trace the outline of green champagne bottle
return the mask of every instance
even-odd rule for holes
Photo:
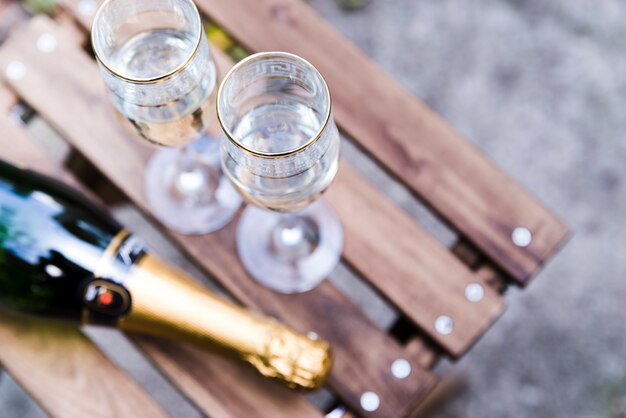
[[[87,200],[78,192],[55,180],[28,170],[23,170],[0,160],[0,308],[44,318],[107,326],[114,326],[126,331],[152,335],[192,344],[204,348],[220,347],[249,363],[265,376],[283,381],[293,388],[314,389],[322,385],[331,367],[331,357],[328,344],[320,340],[313,340],[270,319],[260,316],[224,300],[209,292],[183,273],[155,257],[137,237],[129,233],[101,208]]]

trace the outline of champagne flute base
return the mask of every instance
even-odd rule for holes
[[[261,284],[276,291],[289,294],[306,292],[314,288],[330,274],[340,261],[344,239],[342,226],[334,210],[323,201],[318,201],[296,214],[283,214],[260,209],[254,206],[248,206],[243,213],[238,225],[237,236],[237,243],[240,259],[249,273]]]
[[[203,143],[190,145],[200,148],[188,166],[181,165],[182,150],[165,148],[157,150],[153,155],[146,168],[144,184],[144,189],[148,203],[157,219],[169,228],[182,234],[205,234],[219,230],[231,221],[242,203],[241,199],[221,171],[219,160],[219,143],[213,139],[207,139]]]

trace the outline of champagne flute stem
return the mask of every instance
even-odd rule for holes
[[[179,161],[178,162],[180,172],[194,171],[198,165],[197,163],[198,153],[194,147],[193,148],[193,143],[190,143],[180,149]]]
[[[317,224],[308,216],[298,213],[291,213],[282,215],[272,231],[272,237],[271,241],[273,251],[289,260],[293,260],[304,257],[312,253],[319,243],[319,229]]]
[[[182,148],[179,153],[179,158],[177,163],[176,176],[174,183],[176,191],[182,198],[192,204],[196,204],[201,201],[207,203],[215,202],[215,193],[219,185],[220,169],[205,158],[206,147],[203,147],[200,142],[206,140],[202,138]]]
[[[200,167],[198,160],[198,156],[191,143],[180,150],[177,166],[175,185],[178,192],[183,196],[193,200],[204,187],[206,181],[205,176]]]

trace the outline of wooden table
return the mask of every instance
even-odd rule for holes
[[[249,278],[237,258],[234,241],[236,221],[215,234],[191,237],[162,229],[185,254],[214,278],[241,304],[275,317],[304,332],[312,330],[331,342],[337,359],[327,387],[337,397],[340,408],[328,416],[396,418],[409,416],[438,381],[431,370],[441,357],[459,359],[504,311],[503,292],[509,284],[525,287],[566,240],[570,232],[558,218],[487,159],[440,118],[398,84],[300,0],[196,0],[202,14],[225,29],[249,51],[282,50],[296,53],[313,62],[327,78],[332,92],[334,114],[342,132],[434,212],[458,235],[454,247],[446,248],[345,161],[326,198],[340,215],[347,236],[342,261],[400,312],[400,319],[389,331],[381,329],[329,281],[302,295],[284,296],[265,289]],[[98,2],[91,0],[62,0],[52,16],[28,16],[12,1],[0,2],[0,26],[7,39],[0,47],[0,156],[57,176],[81,188],[95,199],[107,198],[99,185],[103,176],[150,218],[151,214],[142,192],[142,173],[151,150],[128,139],[111,116],[97,68],[88,46],[88,31]],[[76,327],[32,322],[5,314],[0,319],[0,363],[52,417],[166,417],[161,407]],[[133,343],[205,415],[218,418],[320,418],[330,411],[319,411],[301,395],[260,379],[243,365],[189,347],[132,336]],[[14,105],[23,102],[56,129],[72,148],[70,163],[54,164],[15,118]],[[221,75],[233,64],[229,57],[215,48]],[[211,132],[218,135],[219,124],[213,123]],[[84,169],[99,176],[85,177]]]

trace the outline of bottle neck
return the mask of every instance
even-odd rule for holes
[[[117,326],[124,331],[155,336],[191,344],[201,348],[220,348],[248,362],[265,376],[285,381],[289,386],[312,389],[320,386],[330,370],[331,360],[328,344],[322,341],[314,341],[270,319],[262,317],[229,302],[203,288],[198,282],[149,253],[141,241],[126,232],[122,232],[115,237],[103,255],[103,260],[94,283],[95,307],[87,307],[89,316],[86,322]]]
[[[111,240],[94,272],[94,280],[85,287],[83,298],[84,302],[83,322],[96,325],[117,326],[126,331],[151,334],[204,346],[225,345],[229,348],[237,348],[238,353],[257,353],[266,337],[266,330],[258,326],[257,318],[244,309],[228,303],[204,289],[201,285],[178,269],[172,267],[150,253],[142,241],[123,229]]]

